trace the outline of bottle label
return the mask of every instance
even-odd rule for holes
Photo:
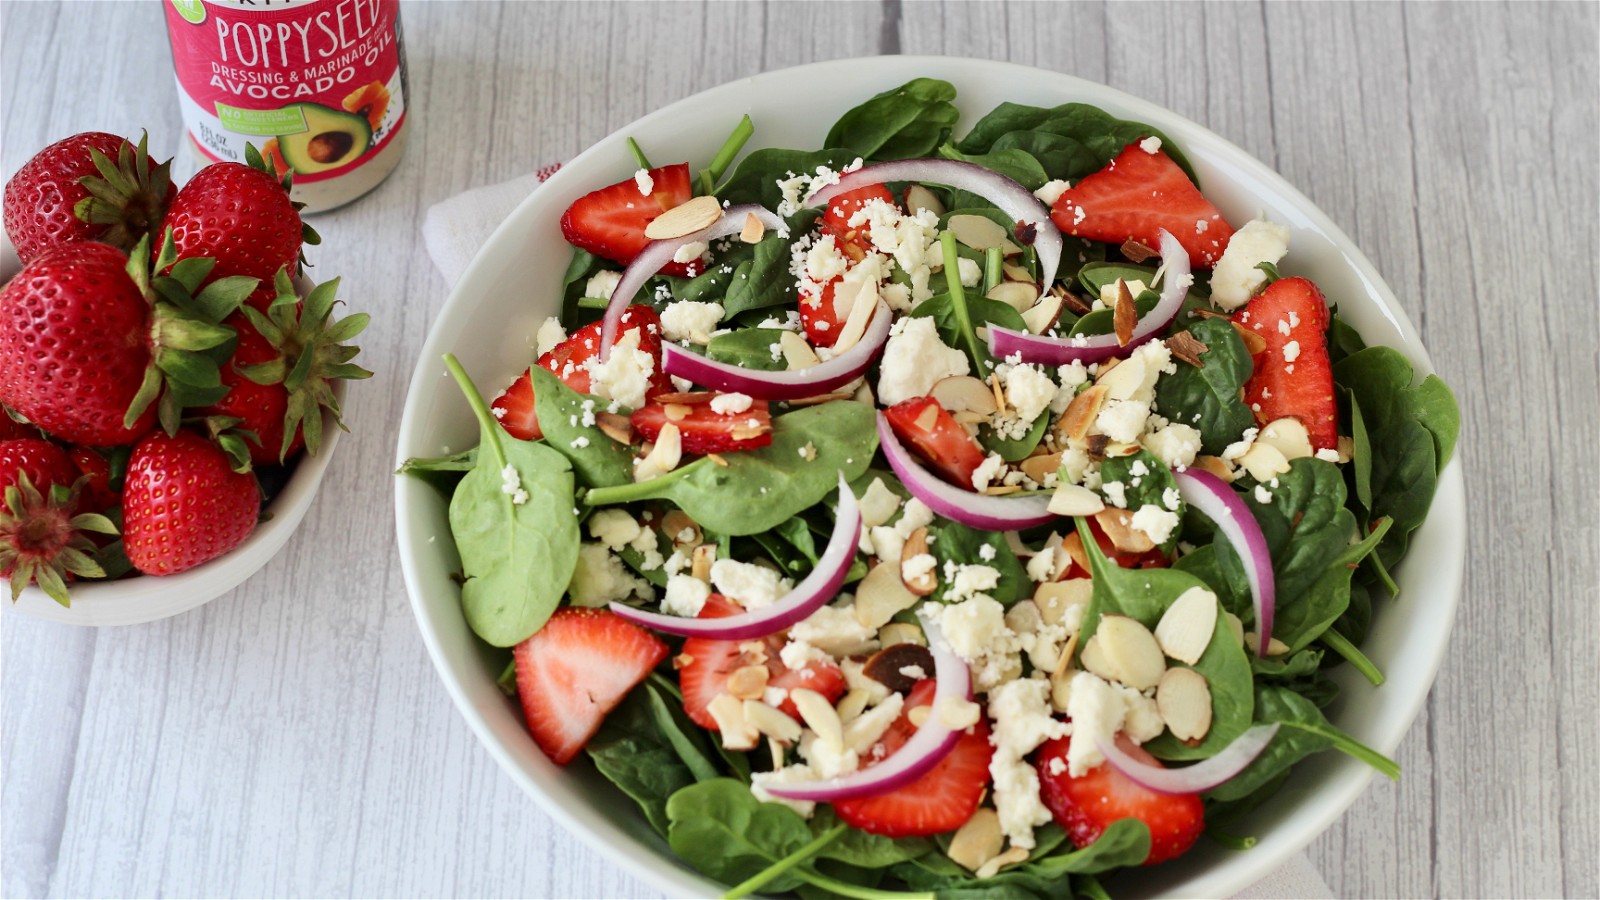
[[[197,148],[210,160],[244,162],[246,142],[252,143],[282,174],[292,169],[296,184],[321,181],[347,174],[373,158],[398,133],[406,111],[406,82],[398,0],[170,0],[165,4],[181,105],[188,133]]]

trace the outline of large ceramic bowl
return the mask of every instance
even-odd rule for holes
[[[957,85],[964,129],[1002,100],[1044,106],[1079,100],[1157,126],[1182,146],[1211,198],[1232,221],[1242,222],[1262,211],[1295,232],[1286,270],[1315,279],[1370,343],[1400,347],[1425,374],[1432,364],[1389,288],[1345,233],[1271,169],[1205,128],[1145,101],[1077,78],[1003,63],[927,57],[890,57],[825,63],[759,75],[692,96],[632,123],[572,160],[505,219],[463,276],[435,323],[415,370],[400,429],[397,459],[438,455],[476,442],[476,426],[454,383],[445,377],[440,355],[455,352],[478,383],[491,388],[507,383],[527,362],[536,326],[559,308],[559,277],[571,253],[558,228],[561,211],[579,195],[626,177],[633,169],[623,138],[632,135],[657,160],[708,160],[740,114],[748,112],[757,125],[752,146],[815,148],[839,114],[873,94],[921,75],[943,78]],[[461,713],[510,776],[564,826],[664,893],[687,896],[716,896],[724,890],[677,861],[630,804],[581,759],[564,769],[551,765],[527,735],[519,710],[494,685],[500,668],[466,626],[451,573],[458,570],[443,497],[423,483],[401,477],[396,486],[397,526],[402,562],[417,620],[430,653]],[[1411,541],[1411,555],[1398,575],[1406,601],[1381,605],[1365,651],[1390,677],[1375,690],[1347,667],[1340,667],[1341,699],[1328,711],[1336,724],[1379,751],[1393,752],[1422,705],[1445,650],[1461,584],[1465,545],[1464,496],[1459,464],[1451,463],[1441,479],[1432,514]],[[1349,807],[1374,774],[1364,765],[1331,751],[1302,762],[1279,795],[1246,826],[1261,842],[1245,853],[1203,842],[1179,862],[1117,877],[1115,890],[1133,895],[1226,896],[1255,881],[1311,841]]]

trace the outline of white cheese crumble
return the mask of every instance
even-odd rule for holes
[[[649,196],[653,193],[654,185],[653,179],[648,170],[644,168],[640,168],[635,173],[633,178],[640,194],[643,196]]]
[[[994,802],[1002,830],[1014,847],[1032,848],[1035,844],[1033,829],[1050,821],[1052,816],[1040,800],[1038,773],[1023,759],[1047,740],[1064,736],[1073,730],[1070,725],[1053,717],[1048,697],[1050,689],[1049,681],[1029,678],[1011,681],[996,688],[989,693],[988,713],[995,724],[989,740],[996,750],[989,767],[994,784]]]
[[[651,377],[655,371],[655,359],[651,354],[639,349],[640,331],[630,330],[623,333],[611,348],[609,358],[603,363],[596,354],[583,363],[590,373],[592,392],[603,398],[613,400],[630,408],[638,408],[644,404]]]
[[[1144,532],[1156,545],[1165,544],[1179,524],[1179,518],[1176,513],[1153,504],[1144,504],[1133,514],[1130,525],[1133,529]]]
[[[674,253],[672,261],[676,263],[685,264],[698,261],[708,252],[709,248],[707,242],[697,241],[691,241],[680,246]]]
[[[662,611],[668,614],[690,618],[698,617],[709,597],[711,587],[701,580],[688,575],[676,574],[668,577],[666,588],[661,604]]]
[[[718,592],[736,601],[747,610],[759,609],[770,605],[790,590],[792,585],[777,572],[770,568],[730,559],[719,559],[712,565],[711,574],[712,583]]]
[[[627,599],[635,594],[648,595],[651,589],[648,583],[630,574],[624,566],[621,559],[601,544],[585,543],[580,546],[579,556],[568,591],[573,605],[583,607],[599,607]]]
[[[1034,196],[1048,206],[1053,207],[1062,194],[1071,188],[1070,182],[1063,180],[1051,180],[1034,192]]]
[[[740,393],[719,394],[711,400],[710,405],[713,411],[722,415],[734,415],[750,410],[754,400],[748,395]]]
[[[508,463],[501,471],[501,492],[510,496],[514,505],[524,505],[529,498],[527,491],[521,487],[519,475],[514,465]]]
[[[559,319],[553,316],[547,318],[537,331],[535,341],[535,349],[536,355],[541,357],[555,348],[567,339],[567,334]]]
[[[611,550],[618,551],[638,538],[642,530],[640,524],[628,513],[620,509],[607,508],[595,511],[589,518],[586,525],[591,536]]]
[[[969,374],[969,364],[965,354],[943,343],[931,318],[922,317],[914,318],[906,317],[895,322],[882,357],[878,396],[882,405],[891,406],[904,400],[927,395],[935,383],[947,376]]]
[[[669,305],[662,310],[660,320],[664,337],[675,342],[687,341],[699,345],[707,344],[724,314],[724,309],[718,302],[680,301]]]
[[[1226,248],[1213,269],[1211,281],[1211,299],[1214,305],[1225,310],[1233,310],[1245,304],[1266,283],[1267,275],[1257,267],[1264,261],[1276,265],[1287,253],[1291,233],[1287,227],[1264,219],[1252,219],[1232,235]]]
[[[609,300],[612,296],[621,279],[621,272],[602,270],[589,278],[585,287],[584,296]]]

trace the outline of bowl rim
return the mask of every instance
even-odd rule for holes
[[[1314,203],[1267,164],[1194,120],[1127,92],[1072,75],[1004,61],[932,55],[840,58],[764,72],[696,92],[622,126],[581,152],[530,194],[499,224],[458,279],[430,329],[410,381],[397,439],[396,464],[418,453],[423,384],[437,376],[429,361],[442,353],[440,325],[473,303],[474,284],[487,261],[512,252],[526,235],[526,219],[541,194],[559,193],[600,153],[613,153],[627,135],[682,115],[687,110],[775,82],[836,70],[850,70],[860,83],[883,90],[909,77],[936,77],[962,84],[994,78],[1043,79],[1072,99],[1121,107],[1121,113],[1155,125],[1179,143],[1190,156],[1205,156],[1263,184],[1336,245],[1341,258],[1366,289],[1365,299],[1396,331],[1418,377],[1435,372],[1432,362],[1394,293],[1355,242]],[[432,626],[416,557],[407,550],[426,539],[408,513],[433,490],[411,479],[397,478],[395,490],[396,525],[403,575],[425,647],[459,712],[502,769],[549,815],[569,831],[651,887],[685,897],[721,893],[722,887],[677,861],[654,854],[621,853],[615,839],[631,836],[593,808],[571,809],[557,802],[518,762],[518,752],[504,742],[467,694]],[[1434,504],[1424,528],[1441,556],[1430,568],[1442,630],[1412,654],[1426,673],[1422,688],[1387,700],[1400,714],[1372,745],[1391,756],[1427,700],[1446,651],[1461,593],[1466,553],[1465,491],[1459,452],[1440,473]],[[1317,796],[1295,802],[1300,811],[1261,837],[1244,863],[1202,871],[1185,880],[1183,889],[1198,896],[1226,896],[1238,892],[1278,867],[1322,833],[1356,801],[1375,772],[1343,756],[1329,764],[1335,770]]]

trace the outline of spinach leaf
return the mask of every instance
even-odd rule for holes
[[[1117,483],[1123,486],[1126,509],[1136,512],[1145,505],[1153,505],[1164,510],[1168,509],[1166,501],[1169,490],[1175,497],[1177,493],[1176,483],[1172,470],[1155,455],[1142,448],[1132,455],[1106,458],[1101,465],[1102,487],[1106,484]],[[1176,544],[1180,536],[1176,530],[1162,547],[1164,552],[1169,552]],[[1181,517],[1188,507],[1180,499],[1174,511]]]
[[[592,506],[656,499],[672,501],[708,531],[727,536],[746,536],[766,531],[817,504],[837,490],[840,470],[848,480],[865,471],[878,447],[871,408],[846,399],[804,408],[773,418],[772,444],[760,449],[726,454],[723,467],[704,457],[651,481],[590,490],[583,501]],[[799,454],[808,443],[815,450],[815,458],[809,461]]]
[[[650,684],[634,690],[604,721],[600,729],[585,749],[599,772],[638,804],[653,828],[665,838],[668,830],[667,801],[677,791],[692,784],[717,777],[717,772],[703,752],[695,748],[695,741],[704,742],[704,734],[699,728],[680,728]]]
[[[829,859],[864,868],[881,869],[936,851],[933,840],[916,837],[894,839],[852,828],[818,852],[817,859]],[[820,835],[840,824],[831,806],[819,805],[810,821],[812,834]]]
[[[956,89],[949,82],[928,78],[917,78],[901,86],[879,94],[845,113],[830,130],[824,142],[826,146],[848,148],[869,162],[926,157],[947,138],[960,113],[951,102],[956,97]]]
[[[731,204],[753,203],[775,211],[784,198],[779,183],[796,175],[815,175],[819,166],[838,171],[853,161],[859,154],[843,148],[808,151],[774,148],[754,150],[741,160],[727,180],[717,189],[716,194],[720,199]]]
[[[1246,480],[1242,498],[1250,508],[1260,526],[1272,555],[1280,624],[1288,607],[1292,605],[1321,577],[1334,559],[1341,556],[1358,530],[1354,515],[1346,508],[1346,486],[1337,465],[1312,458],[1293,459],[1289,471],[1276,477],[1276,485],[1266,486],[1271,499],[1263,504]],[[1220,559],[1238,559],[1230,543],[1223,541],[1216,545]]]
[[[986,451],[997,453],[1007,462],[1016,463],[1030,456],[1039,444],[1048,428],[1051,413],[1048,408],[1041,412],[1023,436],[1015,439],[1002,437],[990,425],[985,424],[980,427],[978,440]]]
[[[595,412],[605,410],[607,401],[573,391],[551,372],[535,364],[530,369],[535,399],[535,410],[545,442],[568,460],[584,486],[593,487],[626,484],[632,481],[632,456],[630,449],[609,438],[595,425],[583,425],[586,415],[591,422]]]
[[[713,336],[706,348],[706,356],[715,361],[738,365],[744,368],[768,371],[781,371],[787,369],[787,362],[780,350],[774,359],[774,348],[778,345],[783,331],[775,328],[745,328]]]
[[[1336,311],[1331,311],[1327,339],[1331,362],[1337,364],[1345,358],[1366,348],[1366,344],[1358,332],[1338,315]]]
[[[1281,727],[1258,757],[1236,776],[1204,795],[1210,800],[1233,801],[1249,796],[1279,778],[1292,766],[1310,754],[1334,748],[1372,765],[1388,777],[1397,778],[1400,769],[1395,763],[1331,725],[1311,701],[1289,689],[1264,684],[1256,690],[1256,724],[1279,723]]]
[[[1253,614],[1253,601],[1244,575],[1244,571],[1236,556],[1232,558],[1233,565],[1225,568],[1217,557],[1215,545],[1207,543],[1178,558],[1172,568],[1195,576],[1217,595],[1225,610],[1237,616],[1243,621],[1250,621]],[[1197,521],[1199,516],[1186,516],[1186,524]],[[1208,527],[1207,533],[1214,536],[1214,530]]]
[[[788,238],[775,231],[768,234],[748,251],[748,259],[737,263],[721,302],[725,311],[725,320],[754,310],[762,310],[774,307],[795,308],[799,298],[795,279],[789,270],[793,240],[808,232],[823,212],[820,208],[800,210],[788,218]]]
[[[912,317],[928,317],[933,319],[941,340],[949,346],[966,349],[970,347],[970,342],[963,336],[961,324],[951,293],[941,293],[921,302],[907,314]],[[973,328],[994,324],[1020,330],[1026,329],[1026,324],[1015,308],[1001,301],[993,300],[973,293],[964,297]],[[987,351],[987,344],[978,343],[984,359],[991,367],[995,360]]]
[[[1118,119],[1089,104],[1070,103],[1051,108],[1034,107],[1006,102],[985,115],[957,145],[962,152],[972,154],[989,152],[1008,134],[1015,132],[1042,132],[1060,139],[1050,142],[1050,177],[1076,181],[1101,169],[1130,144],[1151,136],[1161,138],[1163,150],[1192,180],[1198,183],[1190,164],[1174,142],[1152,126],[1137,122]]]
[[[1006,607],[1032,596],[1034,586],[1027,575],[1026,569],[1008,545],[1001,532],[976,529],[941,517],[928,527],[929,551],[938,562],[938,571],[942,573],[947,562],[959,566],[976,564],[990,567],[1000,572],[997,587],[984,592]],[[951,602],[948,595],[952,582],[941,574],[938,585],[929,599],[939,602]],[[983,547],[991,548],[993,558],[985,561]]]
[[[1088,875],[1141,864],[1149,854],[1151,839],[1148,827],[1138,819],[1126,818],[1114,822],[1089,846],[1079,849],[1064,841],[1059,828],[1052,824],[1036,833],[1038,844],[1025,862],[981,880],[937,850],[895,867],[892,872],[914,890],[936,891],[940,897],[986,897],[1050,898],[1070,896],[1069,878],[1073,875]]]
[[[1220,607],[1217,624],[1203,654],[1192,668],[1206,679],[1212,695],[1214,722],[1199,746],[1191,747],[1165,733],[1143,745],[1146,750],[1162,759],[1203,759],[1214,755],[1250,727],[1253,712],[1252,675],[1245,652],[1222,620]],[[1168,607],[1185,591],[1206,585],[1189,573],[1174,569],[1121,569],[1107,559],[1089,529],[1085,519],[1077,519],[1078,531],[1090,564],[1093,591],[1080,634],[1079,651],[1092,638],[1104,614],[1128,615],[1153,630]]]
[[[456,359],[448,354],[445,359],[480,424],[480,450],[476,465],[459,483],[449,506],[449,521],[463,567],[462,604],[467,623],[478,636],[494,646],[506,647],[520,642],[539,630],[559,604],[576,567],[580,537],[574,505],[574,477],[565,456],[543,444],[517,440],[505,433]],[[514,475],[519,490],[527,493],[520,504],[504,489],[510,481]]]
[[[950,143],[939,147],[938,153],[940,157],[976,164],[1001,174],[1018,182],[1031,191],[1038,190],[1050,179],[1040,162],[1025,150],[1015,147],[996,150],[982,154],[964,154]]]
[[[406,460],[396,472],[397,475],[407,475],[429,484],[448,498],[452,494],[461,477],[476,466],[478,447],[435,458],[413,458]]]
[[[1208,348],[1200,357],[1202,364],[1199,368],[1178,360],[1176,373],[1161,377],[1156,384],[1156,408],[1177,417],[1178,422],[1199,429],[1204,452],[1216,455],[1254,424],[1253,413],[1242,399],[1242,390],[1253,371],[1253,362],[1242,340],[1231,324],[1221,319],[1206,319],[1195,323],[1188,331]]]
[[[562,285],[563,307],[561,319],[564,323],[574,327],[579,324],[582,316],[579,305],[589,278],[608,265],[609,261],[581,249],[574,248],[573,255],[563,275]],[[587,318],[591,321],[599,317],[591,311]]]
[[[666,812],[669,819],[668,842],[679,858],[703,873],[733,886],[761,873],[814,840],[805,818],[783,805],[758,801],[745,784],[731,778],[721,778],[682,787],[667,800]],[[802,879],[792,872],[781,874],[765,884],[766,891],[777,893],[794,888]]]

